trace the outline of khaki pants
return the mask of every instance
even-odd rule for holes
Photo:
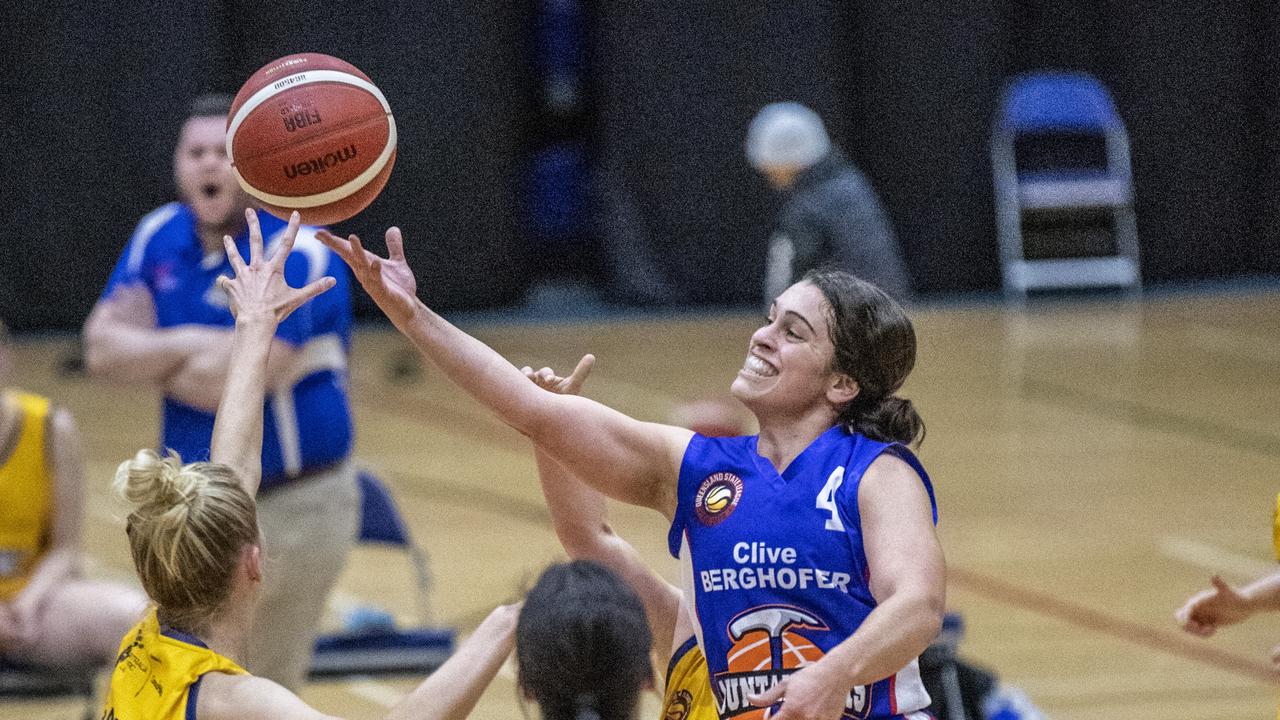
[[[264,582],[247,649],[246,669],[253,674],[271,679],[296,692],[304,683],[329,592],[338,579],[357,536],[360,513],[360,500],[354,464],[349,460],[331,471],[261,493],[258,497],[258,518],[265,542]]]

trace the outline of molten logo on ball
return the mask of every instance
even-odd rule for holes
[[[339,150],[299,163],[284,166],[284,173],[287,178],[292,179],[302,175],[307,175],[326,172],[329,168],[357,157],[357,150],[355,145],[350,145]]]

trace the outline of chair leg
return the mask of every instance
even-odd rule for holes
[[[1130,296],[1136,298],[1140,297],[1142,288],[1140,254],[1137,235],[1136,216],[1132,204],[1115,208],[1114,213],[1115,234],[1117,250],[1117,254],[1130,259],[1134,263],[1135,271],[1132,280],[1127,289]]]

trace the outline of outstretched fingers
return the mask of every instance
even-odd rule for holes
[[[295,244],[300,225],[300,214],[296,210],[291,215],[284,233],[278,246],[270,261],[273,271],[282,273],[286,262]]]
[[[233,238],[229,235],[224,235],[223,239],[224,247],[231,265],[236,276],[242,275],[245,268],[245,263],[238,250],[235,245]],[[219,278],[219,286],[226,279],[225,276]]]
[[[388,259],[395,261],[405,261],[405,257],[403,247],[403,239],[401,231],[398,227],[392,226],[384,233],[389,255]]]
[[[249,231],[250,253],[249,264],[254,264],[260,262],[264,257],[264,244],[261,229],[256,212],[251,208],[246,208],[245,213]]]
[[[322,230],[317,235],[321,242],[338,254],[351,268],[358,278],[368,277],[377,267],[378,257],[364,248],[358,235],[352,234],[345,239],[339,238],[326,230]]]
[[[317,237],[324,245],[332,250],[346,261],[350,253],[350,245],[348,240],[336,236],[326,229],[322,229],[317,232]]]
[[[326,276],[312,282],[301,288],[291,288],[286,300],[279,307],[277,314],[281,321],[298,308],[313,298],[330,289],[336,285],[336,280],[332,277]]]
[[[594,365],[595,359],[594,355],[590,354],[586,354],[580,359],[572,373],[566,380],[566,391],[575,394],[579,391],[589,375]]]

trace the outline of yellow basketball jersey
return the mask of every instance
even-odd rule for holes
[[[0,601],[11,599],[25,586],[32,570],[48,548],[52,524],[52,474],[46,459],[46,424],[50,408],[49,399],[24,393],[16,393],[0,400],[4,402],[15,401],[19,410],[16,442],[8,458],[0,459],[0,530]]]
[[[1280,561],[1280,495],[1278,495],[1276,508],[1273,517],[1273,547],[1277,561]]]
[[[663,703],[663,720],[718,720],[716,705],[712,694],[707,663],[695,637],[690,637],[672,656],[668,668]]]
[[[138,624],[123,637],[113,671],[102,720],[184,720],[195,717],[194,711],[188,714],[188,701],[194,702],[196,696],[190,689],[207,673],[246,674],[244,670],[234,662],[205,647],[198,639],[172,631],[161,631],[154,606]]]

